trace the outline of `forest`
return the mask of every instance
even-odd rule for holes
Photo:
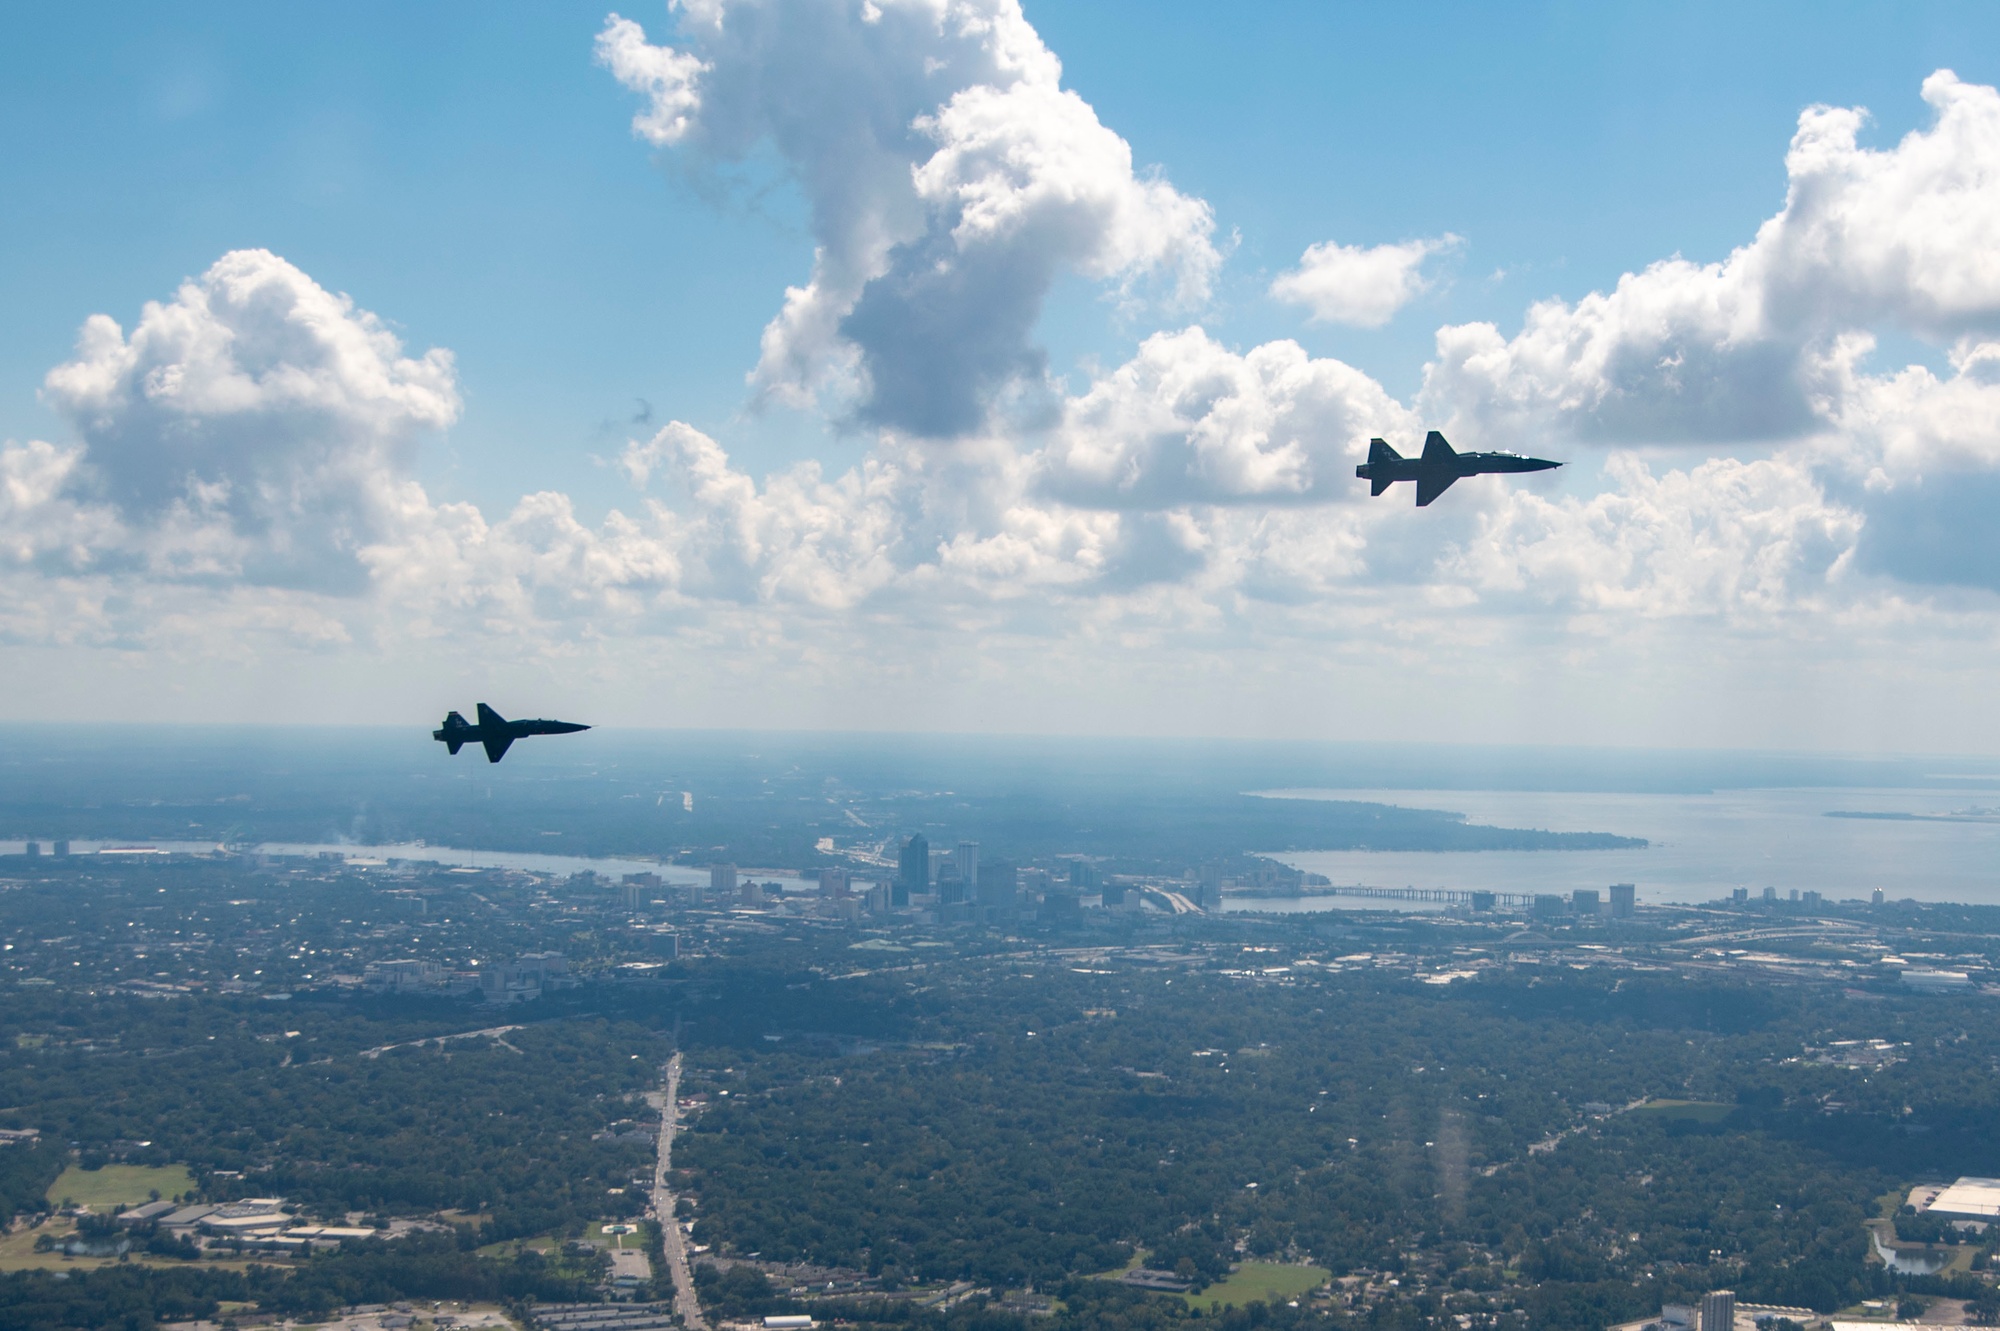
[[[701,1052],[714,1096],[681,1155],[699,1203],[696,1236],[720,1250],[867,1269],[886,1283],[954,1278],[1047,1289],[1146,1252],[1154,1265],[1185,1261],[1208,1279],[1242,1256],[1312,1260],[1336,1272],[1408,1274],[1438,1307],[1527,1310],[1538,1327],[1597,1326],[1724,1285],[1746,1300],[1836,1309],[1896,1287],[1900,1279],[1869,1263],[1863,1222],[1902,1180],[2000,1169],[2000,1149],[1987,1127],[2000,1103],[1995,1020],[1986,1003],[1829,1004],[1823,993],[1577,975],[1429,988],[1359,977],[1253,985],[1204,973],[1091,975],[995,965],[928,972],[874,1009],[918,1006],[905,1037],[934,1043],[832,1060],[734,1044]],[[1908,1060],[1871,1073],[1814,1062],[1803,1051],[1859,1031],[1909,1044]]]
[[[392,1049],[370,1058],[363,1050],[465,1019],[461,1005],[405,1005],[400,1015],[372,1017],[343,1004],[265,1004],[253,999],[164,1002],[118,996],[91,998],[17,998],[0,1007],[0,1099],[14,1108],[4,1115],[52,1140],[79,1142],[83,1155],[189,1165],[205,1197],[284,1195],[307,1214],[337,1217],[351,1211],[414,1215],[447,1210],[475,1218],[483,1242],[544,1233],[644,1208],[643,1194],[627,1185],[650,1174],[651,1141],[601,1137],[608,1125],[651,1111],[632,1097],[653,1085],[669,1045],[659,1032],[627,1023],[583,1019],[531,1026],[506,1038]],[[0,1187],[19,1210],[45,1206],[39,1195],[64,1162],[46,1149],[0,1148]]]
[[[1583,964],[1505,966],[1448,985],[1376,968],[1354,939],[1454,956],[1454,929],[1392,921],[1323,931],[1217,924],[1157,946],[1064,948],[980,934],[856,950],[842,929],[742,935],[633,984],[605,977],[502,1014],[454,1000],[210,991],[141,999],[116,986],[20,984],[0,991],[0,1126],[39,1128],[40,1143],[0,1146],[0,1203],[27,1219],[49,1210],[44,1190],[66,1164],[186,1164],[204,1198],[282,1195],[303,1215],[423,1218],[440,1230],[240,1272],[164,1254],[101,1270],[0,1276],[0,1330],[148,1324],[235,1299],[302,1313],[360,1297],[583,1298],[596,1289],[577,1269],[510,1241],[555,1241],[644,1208],[654,1120],[642,1097],[678,1048],[691,1120],[674,1162],[697,1242],[717,1256],[851,1269],[867,1279],[839,1314],[857,1322],[948,1330],[1027,1325],[998,1295],[1030,1288],[1053,1299],[1056,1326],[1293,1325],[1598,1327],[1725,1285],[1744,1299],[1833,1310],[1865,1298],[1952,1295],[1998,1313],[1983,1274],[1901,1277],[1870,1261],[1864,1224],[1913,1181],[2000,1172],[2000,1020],[1985,996],[1906,996]],[[1228,1310],[1201,1300],[1243,1260],[1313,1263],[1334,1273],[1338,1297]],[[293,884],[261,945],[280,958],[304,952],[312,918],[343,928],[333,882]],[[790,1308],[750,1265],[699,1281],[722,1311]],[[1141,1258],[1187,1277],[1191,1298],[1149,1295],[1099,1278]],[[101,900],[105,931],[142,918],[156,874]],[[928,1312],[903,1296],[957,1279],[995,1292]],[[1825,1051],[1855,1039],[1892,1051],[1870,1067],[1840,1063]],[[426,1038],[495,1026],[511,1030],[441,1043]]]

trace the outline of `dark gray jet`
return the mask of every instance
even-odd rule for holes
[[[448,713],[441,728],[433,731],[433,738],[446,744],[450,754],[456,755],[464,744],[477,742],[483,746],[490,763],[498,763],[515,740],[529,736],[576,733],[590,729],[589,725],[542,719],[506,720],[483,702],[477,705],[479,724],[470,726],[456,710]]]
[[[1383,439],[1372,438],[1368,463],[1356,467],[1356,476],[1371,481],[1371,496],[1380,496],[1395,482],[1412,481],[1416,482],[1416,506],[1427,506],[1460,478],[1486,473],[1524,473],[1558,468],[1562,463],[1502,452],[1457,452],[1438,431],[1430,431],[1419,459],[1404,458]]]

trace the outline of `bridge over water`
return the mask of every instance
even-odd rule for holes
[[[1421,902],[1489,909],[1504,908],[1528,908],[1534,904],[1535,894],[1456,889],[1406,887],[1398,888],[1356,885],[1317,886],[1300,893],[1300,897],[1321,896],[1337,896],[1411,902]]]

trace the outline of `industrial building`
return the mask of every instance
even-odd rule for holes
[[[1948,1218],[1992,1222],[2000,1219],[2000,1179],[1969,1177],[1962,1177],[1938,1193],[1923,1210]]]

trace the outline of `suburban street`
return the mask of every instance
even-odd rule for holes
[[[678,1120],[678,1086],[682,1056],[677,1052],[665,1067],[664,1091],[650,1093],[648,1097],[661,1111],[651,1212],[662,1228],[665,1255],[674,1286],[674,1306],[684,1325],[694,1331],[707,1331],[690,1272],[684,1235],[674,1209],[675,1201],[669,1185],[672,1143]]]

